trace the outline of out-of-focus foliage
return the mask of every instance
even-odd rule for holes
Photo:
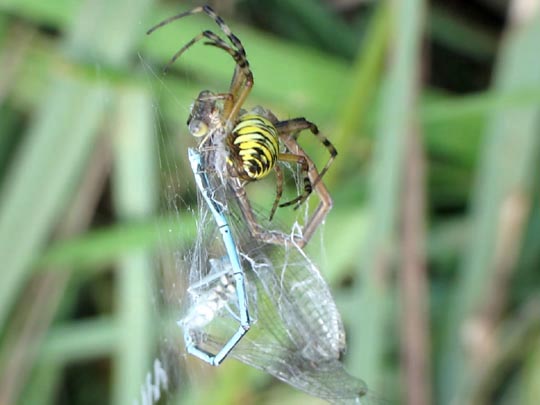
[[[267,0],[213,1],[213,5],[245,45],[256,83],[247,105],[265,105],[282,118],[304,116],[317,124],[340,153],[326,180],[335,203],[322,234],[307,249],[319,262],[341,308],[349,336],[348,367],[388,403],[536,404],[540,395],[540,181],[540,5],[533,1],[444,1]],[[183,56],[164,77],[160,70],[174,53],[194,35],[214,24],[203,16],[186,18],[148,37],[144,32],[158,20],[193,7],[197,2],[110,0],[0,0],[0,367],[0,404],[75,404],[98,403],[131,404],[139,400],[157,349],[156,333],[179,316],[154,312],[163,295],[153,284],[157,270],[156,254],[167,244],[180,250],[194,242],[194,224],[189,211],[163,212],[159,205],[161,185],[173,183],[160,160],[172,159],[189,174],[185,160],[188,136],[184,126],[191,102],[201,90],[226,91],[234,66],[227,55],[199,44]],[[180,338],[168,361],[182,363],[170,380],[165,403],[314,403],[312,398],[232,360],[213,370],[184,357]],[[319,162],[326,157],[317,143],[304,134],[307,151]],[[195,201],[189,179],[179,179],[181,201]],[[164,142],[165,134],[179,135],[174,148]],[[183,363],[196,367],[191,379],[186,376]]]

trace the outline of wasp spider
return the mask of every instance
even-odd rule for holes
[[[258,224],[244,189],[246,183],[261,179],[274,170],[277,178],[276,197],[270,212],[270,221],[278,207],[294,206],[298,208],[314,190],[322,201],[304,226],[302,238],[297,241],[301,246],[305,245],[331,208],[332,200],[324,184],[320,181],[337,155],[337,151],[328,139],[321,134],[316,125],[304,118],[298,118],[280,121],[268,110],[258,107],[246,112],[242,107],[254,84],[253,76],[243,45],[221,18],[209,6],[205,5],[166,19],[148,30],[149,34],[175,20],[198,13],[205,13],[214,21],[229,40],[230,44],[212,31],[205,30],[186,43],[171,59],[165,69],[175,62],[182,54],[198,41],[204,40],[204,44],[222,49],[232,57],[236,64],[228,93],[215,93],[205,90],[200,93],[192,108],[188,123],[189,130],[194,136],[202,139],[199,145],[214,146],[223,140],[214,139],[218,134],[222,134],[227,155],[227,165],[230,176],[237,181],[236,192],[252,233],[271,242],[278,242]],[[323,169],[319,173],[310,158],[296,141],[299,135],[303,130],[308,130],[322,143],[331,156]],[[298,165],[303,175],[303,192],[292,200],[281,203],[283,179],[280,162]]]

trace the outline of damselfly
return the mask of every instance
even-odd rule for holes
[[[342,321],[328,287],[317,268],[293,240],[281,245],[270,244],[251,237],[242,217],[243,208],[232,183],[223,183],[218,172],[206,166],[206,159],[214,159],[211,152],[202,153],[190,148],[189,156],[198,189],[203,198],[199,210],[199,227],[201,231],[192,266],[198,280],[191,280],[191,301],[186,315],[181,321],[188,351],[211,364],[219,364],[228,354],[252,366],[265,371],[286,382],[312,395],[334,402],[367,403],[371,401],[364,382],[349,375],[345,370],[341,361],[346,345]]]

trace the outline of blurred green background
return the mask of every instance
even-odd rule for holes
[[[321,238],[316,236],[308,251],[317,258],[341,308],[348,335],[347,367],[388,404],[537,404],[540,399],[540,213],[539,201],[540,99],[540,2],[515,0],[434,1],[292,0],[217,0],[210,3],[244,43],[254,73],[255,87],[246,105],[266,105],[282,118],[303,116],[316,123],[340,152],[325,181],[335,200]],[[162,290],[177,284],[158,273],[156,256],[167,244],[178,250],[194,243],[193,219],[182,210],[176,215],[160,208],[161,185],[171,180],[162,159],[177,159],[179,168],[186,168],[185,153],[191,139],[184,128],[190,105],[200,90],[226,91],[234,66],[227,55],[199,44],[179,60],[165,77],[160,71],[177,49],[203,29],[216,29],[206,16],[187,17],[147,37],[144,31],[163,18],[189,9],[200,2],[133,0],[0,0],[0,404],[144,404],[145,386],[155,380],[154,359],[159,358],[172,370],[161,404],[309,404],[317,401],[232,359],[214,370],[186,357],[178,337],[163,348],[163,329],[177,330],[174,321],[159,311],[163,300],[176,295]],[[177,179],[181,201],[194,202],[190,179]],[[306,148],[319,163],[327,155],[305,135]],[[172,237],[162,237],[178,222]]]

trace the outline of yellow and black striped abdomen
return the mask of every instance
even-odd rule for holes
[[[253,114],[249,114],[241,117],[239,122],[233,130],[228,141],[231,154],[229,163],[234,166],[233,169],[240,178],[250,181],[262,178],[268,174],[273,168],[277,160],[279,149],[278,133],[274,125],[267,119],[261,116]]]

